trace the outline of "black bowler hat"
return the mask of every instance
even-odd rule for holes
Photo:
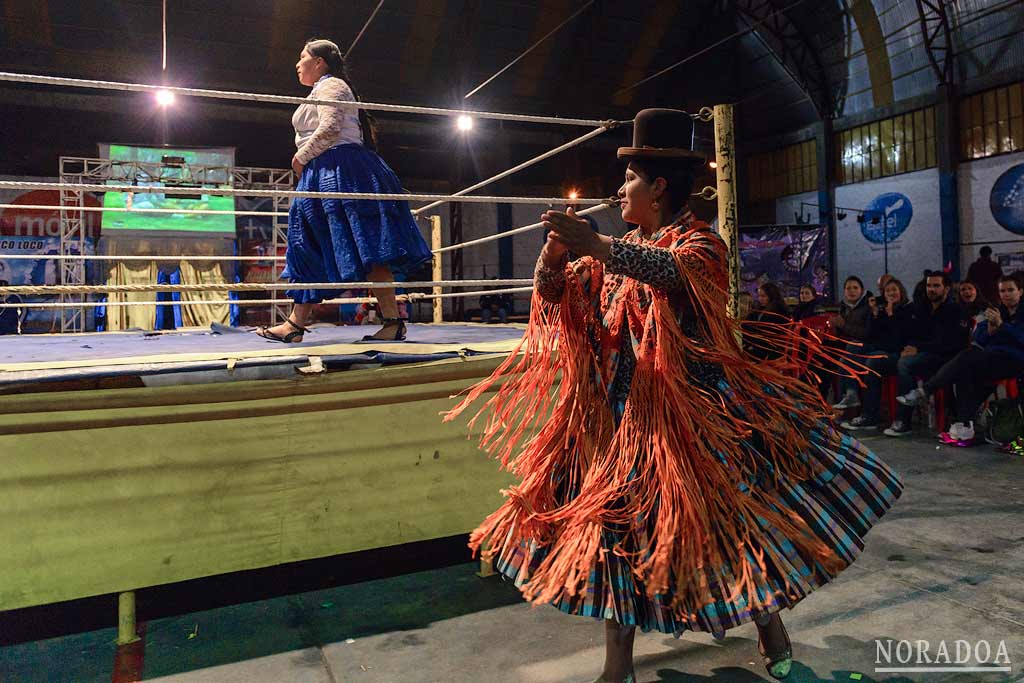
[[[681,110],[657,108],[641,110],[635,117],[633,127],[633,147],[619,147],[617,155],[620,159],[642,158],[702,162],[706,161],[705,154],[693,151],[694,124],[690,114]]]

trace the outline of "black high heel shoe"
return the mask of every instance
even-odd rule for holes
[[[400,318],[383,318],[383,328],[375,335],[366,335],[362,338],[361,342],[396,342],[405,341],[407,331],[404,319]],[[395,332],[393,338],[376,336],[391,326],[395,326]]]
[[[767,652],[761,638],[761,632],[758,628],[758,650],[767,671],[771,677],[777,680],[785,679],[790,674],[792,665],[792,644],[784,625],[781,625],[787,646],[783,650],[776,652]],[[770,624],[771,616],[763,624],[755,620],[758,626],[765,627]]]
[[[286,318],[285,322],[289,324],[294,330],[283,336],[277,334],[270,331],[268,327],[264,326],[259,327],[255,332],[257,335],[269,340],[284,343],[298,343],[302,342],[304,333],[309,332],[308,329],[293,322],[290,318]]]

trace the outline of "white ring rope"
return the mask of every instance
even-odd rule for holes
[[[240,188],[122,185],[0,181],[0,189],[56,190],[84,192],[120,192],[140,194],[149,193],[164,193],[170,190],[173,194],[192,195],[297,198],[346,199],[362,200],[441,201],[476,203],[547,204],[560,204],[568,201],[563,197],[468,196],[432,194],[320,192],[244,189]],[[595,205],[608,200],[597,198],[581,198],[570,200],[576,204]],[[61,208],[69,212],[78,211],[81,207],[65,205]]]
[[[46,302],[0,303],[0,309],[25,308],[48,309],[70,307],[99,307],[106,306],[115,307],[153,305],[195,306],[200,305],[221,305],[264,306],[272,304],[290,304],[295,303],[290,299],[227,299],[221,300],[178,301],[122,301]],[[532,292],[533,286],[502,289],[440,294],[411,293],[395,295],[397,301],[410,303],[426,300],[471,297],[481,295],[510,294]],[[377,303],[376,297],[345,297],[334,299],[326,299],[320,303],[329,305],[342,304]]]
[[[498,240],[544,227],[542,222],[535,223],[481,238],[437,249],[432,252],[438,254],[454,250]],[[614,198],[607,200],[603,204],[576,212],[576,216],[587,216],[607,209],[618,204],[618,198]],[[576,200],[571,200],[573,204]]]
[[[138,84],[97,80],[80,79],[8,72],[0,72],[0,81],[52,85],[66,87],[155,93],[161,91],[168,91],[176,95],[283,104],[335,106],[344,109],[360,109],[441,116],[469,116],[482,119],[489,119],[530,123],[595,127],[605,125],[609,121],[513,114],[504,113],[363,102],[312,99],[303,97],[190,88],[173,86]]]
[[[573,147],[577,146],[590,139],[606,132],[618,124],[610,122],[588,133],[505,171],[457,192],[453,196],[462,196],[509,176],[532,165]],[[412,212],[416,217],[430,209],[445,203],[442,199],[417,209]]]
[[[0,288],[0,295],[7,294],[42,295],[120,293],[139,292],[272,291],[295,289],[309,290],[314,289],[339,290],[356,289],[386,289],[438,287],[493,286],[509,285],[518,286],[532,284],[533,279],[492,279],[490,280],[456,280],[396,282],[332,282],[246,283],[161,284],[107,285],[13,285]]]

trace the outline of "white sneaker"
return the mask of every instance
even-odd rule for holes
[[[896,397],[897,402],[905,406],[913,406],[924,403],[927,398],[927,395],[922,388],[918,387],[903,395]]]
[[[959,422],[952,424],[948,432],[950,437],[958,441],[968,441],[975,438],[975,431],[973,427],[973,422],[966,424]]]
[[[832,406],[835,410],[845,410],[860,407],[861,403],[856,391],[852,390],[848,390],[841,400]]]
[[[884,435],[892,437],[900,437],[909,436],[912,430],[910,426],[899,420],[895,420],[892,425],[883,432]]]

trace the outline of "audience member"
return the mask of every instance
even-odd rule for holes
[[[855,342],[861,342],[867,337],[870,313],[868,302],[871,292],[864,289],[863,283],[858,276],[849,276],[844,283],[844,298],[840,303],[838,316],[834,316],[833,325],[843,339]]]
[[[904,285],[897,278],[890,278],[884,286],[884,299],[881,303],[874,298],[869,300],[871,314],[868,337],[865,341],[864,356],[872,356],[863,362],[872,372],[864,377],[865,388],[862,414],[842,424],[842,428],[854,430],[878,427],[882,376],[896,374],[901,352],[909,340],[913,329],[913,306],[908,297]],[[842,401],[834,407],[841,409],[856,407],[859,403],[853,379],[844,379],[846,390]]]
[[[501,294],[488,294],[481,296],[479,301],[481,310],[481,322],[486,323],[507,323],[509,314],[512,310],[514,303],[512,294],[508,293]]]
[[[793,310],[792,319],[797,322],[819,314],[819,305],[817,293],[812,284],[808,283],[800,286],[798,302]]]
[[[737,320],[745,320],[753,308],[753,297],[749,292],[743,291],[738,294],[738,299]]]
[[[987,299],[980,294],[975,283],[968,279],[962,281],[959,285],[959,304],[961,326],[968,336],[970,332],[983,317],[983,312],[991,306]]]
[[[1020,308],[1022,291],[1017,281],[1008,275],[998,279],[1000,306],[987,308],[984,319],[975,327],[973,344],[944,365],[924,385],[896,398],[900,403],[908,407],[924,402],[930,394],[947,385],[956,384],[955,420],[948,432],[949,440],[969,446],[975,437],[974,419],[982,403],[992,392],[998,379],[1018,377],[1024,373],[1024,312]]]
[[[1000,265],[991,259],[993,249],[986,245],[980,249],[978,259],[970,265],[966,279],[970,280],[975,283],[983,296],[990,301],[998,301],[998,283],[1003,274]]]
[[[18,307],[6,308],[0,308],[0,335],[20,334],[20,318],[23,309]],[[19,305],[23,303],[21,298],[15,294],[8,295],[0,295],[0,303],[7,304],[15,304]],[[0,287],[5,287],[9,286],[8,280],[0,280]]]
[[[778,325],[788,325],[790,321],[790,314],[779,288],[774,282],[763,282],[757,290],[757,305],[744,320],[742,327],[744,333],[743,346],[746,352],[753,357],[763,360],[778,359],[784,354],[777,344],[773,342],[773,337],[777,336]]]
[[[897,366],[900,394],[906,394],[916,387],[919,381],[929,378],[962,348],[962,338],[959,320],[959,309],[949,298],[951,282],[948,274],[942,271],[932,271],[926,279],[926,294],[928,302],[925,306],[915,307],[913,329],[910,342],[903,348]],[[913,408],[908,405],[902,405],[894,422],[884,433],[888,436],[897,437],[905,436],[911,433]]]

